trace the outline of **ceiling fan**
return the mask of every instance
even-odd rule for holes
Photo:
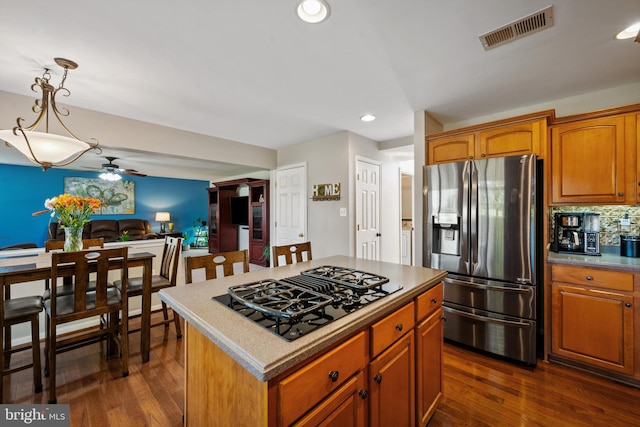
[[[99,169],[102,173],[99,177],[106,180],[117,180],[121,179],[120,175],[129,175],[141,177],[146,177],[147,175],[132,169],[121,169],[118,165],[113,163],[113,161],[119,158],[105,155],[105,159],[109,162],[101,165],[101,169]]]

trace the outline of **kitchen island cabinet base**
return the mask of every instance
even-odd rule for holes
[[[212,426],[237,425],[268,426],[267,413],[268,394],[267,383],[261,382],[242,366],[189,323],[185,322],[186,335],[185,340],[185,415],[184,426]]]

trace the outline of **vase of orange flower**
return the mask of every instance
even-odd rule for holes
[[[62,194],[45,201],[45,207],[51,211],[51,217],[57,217],[58,222],[65,231],[64,252],[78,251],[83,249],[82,234],[84,225],[91,221],[90,215],[95,212],[100,208],[101,204],[100,200],[88,197],[75,196],[68,194]]]

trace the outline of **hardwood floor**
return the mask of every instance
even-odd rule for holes
[[[57,402],[70,404],[71,427],[90,426],[182,426],[184,363],[183,340],[176,340],[175,328],[154,327],[151,331],[151,343],[150,362],[141,364],[139,333],[130,334],[129,377],[122,377],[120,362],[116,357],[106,360],[100,353],[100,344],[90,345],[58,355],[57,368]],[[28,369],[4,377],[5,398],[4,403],[23,404],[29,403],[47,404],[48,394],[48,378],[43,377],[44,391],[35,395],[32,391],[32,371]],[[26,351],[12,356],[12,367],[30,361],[30,352]],[[136,321],[132,321],[130,327],[136,327]],[[162,314],[154,314],[154,320]]]
[[[444,384],[444,397],[428,427],[458,427],[463,426],[486,427],[542,426],[549,427],[597,426],[620,427],[640,426],[640,390],[571,368],[538,361],[536,368],[531,368],[482,355],[445,343],[443,378]]]
[[[444,397],[428,427],[458,427],[463,426],[486,427],[543,426],[547,427],[598,426],[640,426],[640,390],[560,365],[539,362],[535,369],[488,357],[445,343],[444,364]],[[118,359],[104,360],[97,344],[59,355],[58,403],[70,403],[71,426],[102,426],[125,425],[148,426],[182,426],[184,360],[182,340],[176,340],[175,331],[172,327],[166,330],[162,328],[152,328],[150,363],[141,364],[139,352],[139,334],[131,334],[130,376],[125,378],[121,377]],[[43,393],[33,395],[31,371],[27,370],[5,377],[5,403],[23,404],[28,403],[47,404],[47,382]],[[31,359],[27,351],[12,357],[12,364]]]

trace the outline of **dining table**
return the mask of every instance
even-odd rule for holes
[[[34,258],[33,262],[25,262],[17,258],[8,258],[0,260],[0,288],[4,291],[3,296],[0,300],[0,330],[5,331],[5,345],[11,342],[11,336],[10,327],[4,330],[4,300],[10,298],[11,285],[43,280],[51,279],[51,267],[52,263],[51,252],[45,252],[29,258]],[[128,268],[142,267],[143,286],[142,303],[140,348],[142,363],[148,362],[150,355],[151,302],[151,288],[153,268],[153,260],[156,255],[149,252],[137,252],[128,254],[127,260]],[[64,277],[70,277],[74,275],[74,270],[72,266],[66,267],[59,267],[58,275]],[[110,265],[110,269],[117,269],[122,263],[115,260]],[[0,352],[0,366],[4,366],[4,352]],[[0,381],[0,396],[2,396],[2,381]]]

